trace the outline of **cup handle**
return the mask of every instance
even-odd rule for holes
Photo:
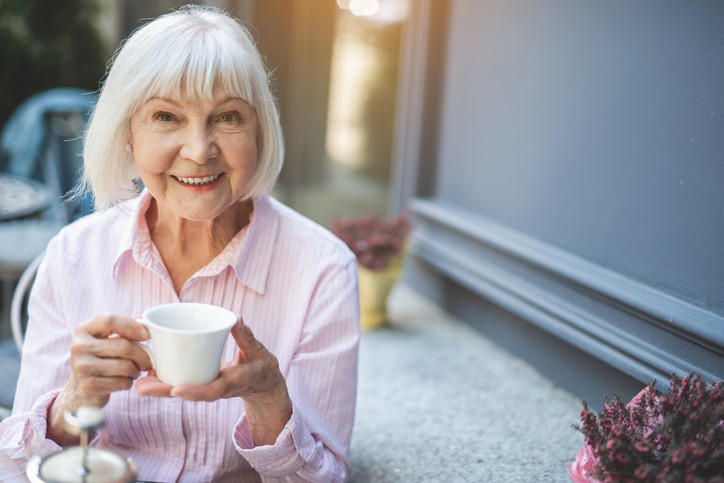
[[[151,361],[153,367],[155,368],[156,366],[155,356],[147,346],[140,344],[139,344],[142,349],[147,353]]]
[[[150,348],[144,345],[139,343],[139,345],[148,355],[154,368],[156,367],[156,362],[155,357],[153,353],[150,349]],[[143,318],[136,318],[135,320],[139,323],[147,327],[148,327],[148,325]]]

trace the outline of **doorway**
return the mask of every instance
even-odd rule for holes
[[[287,147],[284,169],[273,194],[286,204],[326,227],[336,217],[352,217],[367,213],[387,216],[394,137],[394,125],[401,36],[408,9],[408,0],[322,0],[310,1],[265,0],[254,3],[253,22],[261,50],[273,75]]]

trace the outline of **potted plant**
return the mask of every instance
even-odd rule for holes
[[[333,219],[331,226],[332,232],[345,242],[355,255],[357,259],[360,293],[361,327],[365,329],[380,327],[387,321],[387,298],[394,285],[400,277],[407,244],[412,226],[407,212],[402,212],[396,216],[385,220],[373,214],[366,214],[358,218],[346,219]]]
[[[668,395],[656,393],[654,381],[626,405],[617,395],[612,401],[607,397],[603,410],[597,415],[589,409],[585,401],[581,414],[582,426],[573,426],[585,435],[585,444],[569,468],[570,478],[577,483],[638,481],[649,482],[724,482],[724,387],[721,381],[709,387],[697,373],[680,378],[673,374]]]

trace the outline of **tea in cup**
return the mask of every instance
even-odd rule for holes
[[[158,378],[169,385],[191,384],[196,385],[206,384],[214,380],[219,375],[222,351],[229,332],[237,321],[237,315],[226,309],[214,305],[199,303],[172,303],[149,308],[138,321],[148,328],[153,346],[153,351],[143,346],[149,354]]]

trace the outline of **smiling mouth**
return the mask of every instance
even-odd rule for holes
[[[171,176],[175,179],[184,184],[199,186],[209,184],[213,182],[219,178],[221,174],[216,175],[200,177],[187,177]]]

